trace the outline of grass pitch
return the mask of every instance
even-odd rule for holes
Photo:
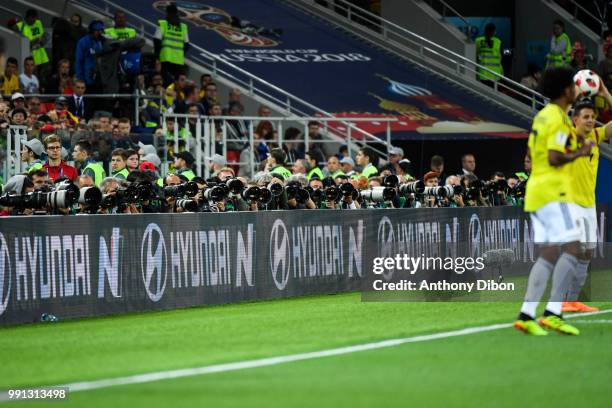
[[[612,395],[609,385],[612,362],[612,317],[611,313],[574,319],[583,334],[578,337],[567,337],[552,333],[544,338],[528,337],[511,328],[408,344],[388,348],[256,368],[71,393],[66,402],[52,402],[53,406],[100,407],[140,406],[149,407],[187,406],[233,407],[295,407],[450,406],[609,406]],[[209,307],[13,327],[0,329],[0,389],[69,383],[292,354],[498,323],[510,323],[518,312],[519,303],[417,303],[413,302],[363,303],[358,293]],[[40,406],[40,401],[8,403],[4,406]],[[598,303],[601,308],[612,308],[612,303]]]

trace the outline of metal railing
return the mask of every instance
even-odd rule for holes
[[[244,89],[251,96],[258,96],[273,104],[281,107],[290,115],[302,116],[317,115],[333,118],[344,126],[351,126],[355,132],[363,136],[363,140],[381,142],[377,137],[356,127],[351,123],[335,117],[330,113],[264,80],[204,49],[190,42],[191,49],[197,52],[197,56],[192,52],[187,58],[209,71],[216,76],[220,76]],[[156,29],[157,25],[121,6],[109,0],[103,0],[106,8],[102,9],[86,0],[67,0],[67,2],[96,11],[108,17],[112,16],[111,10],[122,10],[131,19],[135,20],[144,27],[143,32],[148,39],[152,39]],[[375,149],[379,155],[384,155],[386,151],[379,149]],[[128,25],[137,28],[132,22],[128,20]]]
[[[227,157],[228,144],[233,143],[243,144],[248,151],[248,160],[228,163],[245,169],[244,173],[250,177],[255,174],[256,160],[254,146],[261,142],[275,144],[282,147],[285,143],[304,144],[305,154],[309,152],[311,142],[324,144],[328,143],[332,144],[345,145],[351,150],[351,144],[355,142],[354,130],[359,123],[370,122],[386,123],[385,140],[377,138],[376,143],[386,143],[391,146],[392,132],[391,123],[399,120],[395,118],[352,118],[343,120],[355,126],[347,126],[344,131],[342,143],[329,139],[318,139],[314,142],[309,135],[308,123],[314,120],[323,124],[323,129],[330,133],[339,131],[330,127],[330,122],[339,122],[340,118],[314,117],[272,117],[236,116],[212,116],[181,114],[163,114],[162,119],[163,134],[171,137],[176,150],[183,141],[185,150],[193,152],[197,170],[204,169],[205,176],[209,177],[209,170],[204,160],[216,153],[220,144],[222,156]],[[278,137],[274,139],[257,139],[255,134],[256,122],[267,121],[273,125]],[[247,134],[242,134],[242,138],[235,138],[229,137],[229,127],[241,122]],[[304,129],[296,139],[285,139],[283,131],[291,127]],[[186,129],[189,119],[194,131],[181,135],[181,127]],[[168,119],[173,119],[173,131],[168,133]],[[169,161],[166,155],[164,162]],[[167,168],[161,172],[167,173]],[[373,142],[367,140],[365,144]]]
[[[603,18],[595,15],[578,2],[574,0],[567,0],[563,1],[555,0],[549,0],[555,3],[562,7],[566,10],[571,13],[576,20],[582,20],[579,18],[579,14],[582,14],[587,17],[593,22],[597,24],[600,29],[600,35],[603,39],[604,32],[608,30],[607,22],[604,16],[608,13],[605,8],[602,13],[602,11],[598,10],[600,13],[604,14]],[[567,7],[567,1],[572,5],[569,7]],[[594,1],[593,3],[598,7],[599,7]],[[585,25],[589,25],[585,23]]]
[[[356,13],[359,15],[359,19],[365,22],[362,27],[351,24],[351,29],[367,31],[369,35],[379,36],[386,44],[393,44],[399,48],[408,49],[418,54],[423,59],[436,66],[445,67],[457,75],[464,77],[470,77],[474,83],[478,82],[476,78],[479,73],[487,73],[499,79],[493,82],[493,90],[498,91],[505,91],[514,97],[527,102],[533,112],[537,111],[544,105],[545,97],[536,91],[495,72],[484,66],[394,23],[366,10],[360,8],[344,0],[336,0],[327,8],[314,0],[289,0],[295,5],[305,10],[312,9],[320,10],[330,16],[348,18]],[[377,30],[372,30],[373,26]]]
[[[447,10],[451,12],[453,17],[458,17],[468,28],[472,25],[465,19],[466,18],[462,15],[454,8],[445,1],[443,0],[429,0],[427,2],[434,8],[432,4],[437,3],[441,9],[440,15],[441,14],[443,18],[447,18]],[[469,35],[468,38],[469,41]]]

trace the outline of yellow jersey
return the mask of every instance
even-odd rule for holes
[[[571,163],[553,167],[548,161],[549,150],[567,153],[577,150],[577,140],[570,117],[558,105],[549,103],[534,118],[528,142],[532,165],[532,171],[526,186],[525,201],[525,212],[534,212],[551,202],[574,202],[571,193]]]
[[[594,207],[596,203],[595,196],[595,191],[599,158],[599,144],[607,140],[606,135],[605,127],[600,127],[593,130],[585,136],[584,140],[581,144],[588,140],[592,140],[595,143],[591,151],[589,156],[582,156],[571,162],[572,184],[571,194],[573,195],[573,202],[583,207],[589,208]]]

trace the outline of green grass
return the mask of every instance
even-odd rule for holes
[[[576,338],[563,337],[554,333],[545,338],[531,338],[510,329],[404,345],[385,349],[238,371],[72,393],[66,406],[140,406],[151,407],[184,406],[295,407],[312,406],[452,406],[582,405],[588,400],[589,406],[608,406],[612,395],[608,382],[612,358],[612,324],[581,324],[582,335]],[[520,306],[516,303],[419,303],[413,302],[363,303],[358,293],[201,308],[22,326],[0,329],[0,388],[55,384],[98,379],[312,351],[385,339],[512,321]],[[612,308],[612,303],[599,303],[601,307]],[[612,319],[612,314],[592,317]]]

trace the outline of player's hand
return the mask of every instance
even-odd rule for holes
[[[590,153],[595,144],[593,140],[587,140],[580,148],[578,151],[579,152],[579,156],[586,156],[590,155]]]
[[[598,95],[605,98],[605,97],[609,97],[610,95],[609,91],[605,85],[605,84],[602,78],[600,76],[600,85]]]

